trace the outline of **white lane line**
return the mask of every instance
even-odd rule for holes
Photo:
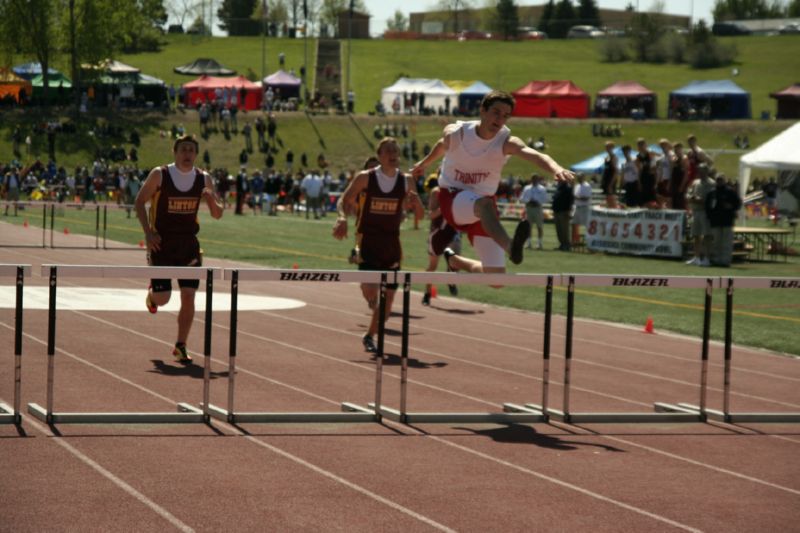
[[[194,532],[194,529],[179,519],[163,507],[158,504],[136,489],[91,458],[80,451],[64,440],[66,438],[55,435],[48,429],[37,421],[30,417],[25,417],[25,424],[33,427],[42,434],[50,438],[47,442],[55,442],[76,458],[100,474],[126,493],[172,524],[176,529],[187,533]]]
[[[427,435],[431,439],[440,443],[518,471],[582,494],[591,498],[599,500],[658,521],[683,530],[699,533],[701,530],[640,508],[614,499],[601,494],[547,475],[499,458],[435,436]]]
[[[254,437],[241,434],[250,441],[330,479],[335,481],[376,501],[409,516],[441,531],[454,532],[456,531],[392,500],[384,497],[359,485],[311,463],[286,451],[261,441]],[[164,509],[94,461],[67,443],[62,441],[62,437],[53,436],[55,442],[64,447],[84,462],[105,476],[124,490],[144,503],[149,507],[184,531],[190,532],[195,530],[180,521]],[[113,372],[109,371],[61,349],[56,347],[57,351],[90,367],[173,405],[177,402],[152,390],[134,383]],[[30,423],[40,431],[46,434],[51,435],[38,423],[29,416],[24,418],[26,424]],[[29,334],[25,334],[29,339],[46,346],[46,342]],[[141,333],[142,337],[170,346],[170,342],[160,341]],[[123,327],[119,328],[132,333],[139,333]],[[101,322],[114,326],[114,324],[98,318]],[[97,318],[86,314],[77,312],[88,318]],[[11,329],[6,323],[0,323],[4,327]]]

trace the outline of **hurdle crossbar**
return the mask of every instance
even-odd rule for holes
[[[266,281],[291,283],[302,282],[343,283],[374,283],[380,285],[379,305],[382,315],[386,296],[386,288],[390,277],[395,278],[396,273],[376,272],[303,270],[295,269],[270,269],[246,268],[244,269],[224,269],[224,279],[231,281],[230,337],[229,342],[227,406],[223,408],[212,404],[207,407],[211,417],[233,424],[250,423],[335,423],[380,422],[380,407],[369,409],[351,402],[341,402],[340,412],[245,412],[237,411],[235,407],[235,398],[238,316],[238,294],[240,281]],[[385,331],[383,316],[379,320],[375,381],[375,401],[380,406],[381,397],[383,350]]]
[[[527,408],[540,409],[555,420],[566,423],[613,423],[702,422],[706,420],[706,399],[708,364],[708,354],[711,308],[711,297],[714,284],[714,278],[613,275],[590,275],[564,274],[561,281],[567,285],[567,317],[565,347],[565,360],[563,390],[563,404],[561,410],[548,408],[535,404],[526,404]],[[576,413],[570,411],[570,392],[572,377],[572,363],[575,289],[577,285],[585,286],[675,288],[692,288],[705,290],[704,317],[701,351],[701,364],[699,384],[700,407],[695,410],[682,405],[662,402],[654,402],[654,412],[599,412],[595,413],[581,412]]]
[[[213,279],[221,279],[222,273],[219,269],[200,267],[129,267],[73,265],[42,265],[42,275],[49,278],[48,336],[47,351],[48,358],[47,373],[47,394],[45,407],[33,402],[28,404],[28,412],[36,418],[48,424],[77,424],[81,423],[108,424],[122,423],[126,424],[145,423],[208,423],[210,417],[208,408],[211,356],[211,332],[213,320],[212,309]],[[54,412],[54,378],[56,343],[56,300],[59,275],[63,277],[104,278],[137,278],[158,279],[169,278],[206,280],[206,294],[204,352],[203,409],[199,410],[185,402],[178,403],[176,412]]]
[[[410,313],[410,291],[412,283],[471,284],[501,286],[543,286],[547,288],[546,294],[547,300],[546,309],[551,309],[554,276],[533,274],[467,274],[415,272],[402,272],[397,275],[403,279],[403,309],[401,359],[400,409],[374,404],[368,404],[367,408],[376,409],[382,417],[405,424],[424,423],[527,423],[546,422],[549,416],[538,409],[527,406],[507,402],[500,405],[500,410],[496,412],[408,412],[407,407],[409,317]],[[547,404],[547,377],[549,373],[549,363],[550,321],[546,316],[545,325],[543,367],[543,403]]]
[[[24,278],[31,275],[31,265],[18,265],[0,264],[0,277],[14,277],[16,285],[15,298],[14,343],[14,381],[13,408],[0,402],[0,424],[12,424],[19,425],[21,421],[20,407],[21,395],[21,371],[23,319],[23,298]]]
[[[0,201],[0,208],[5,207],[6,210],[13,205],[14,213],[14,217],[18,216],[19,207],[25,208],[30,207],[42,208],[42,240],[41,245],[35,244],[12,244],[0,243],[0,247],[17,248],[46,248],[47,220],[48,204],[39,202],[24,201],[20,202],[16,202]]]
[[[721,410],[711,409],[706,410],[708,417],[713,420],[730,423],[800,423],[800,412],[732,412],[730,399],[731,391],[732,348],[733,338],[733,303],[735,289],[789,290],[797,292],[800,287],[800,278],[737,277],[739,278],[720,278],[720,287],[726,291],[724,351],[723,392],[723,405]],[[694,407],[686,404],[681,404],[688,409]]]

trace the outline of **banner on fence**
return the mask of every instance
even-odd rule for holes
[[[622,254],[673,257],[681,257],[683,252],[682,247],[685,212],[681,210],[629,209],[609,209],[595,206],[591,212],[586,231],[586,245],[589,250]]]

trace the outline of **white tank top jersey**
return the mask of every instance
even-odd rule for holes
[[[185,192],[191,189],[194,183],[196,176],[196,168],[193,167],[190,172],[184,172],[178,169],[176,165],[173,163],[167,166],[170,176],[176,188],[181,192]],[[166,178],[163,175],[162,180]]]
[[[503,152],[503,146],[510,135],[510,130],[505,126],[492,139],[486,140],[480,138],[477,134],[476,129],[479,121],[459,122],[455,123],[460,127],[449,135],[449,147],[442,164],[442,173],[438,184],[443,187],[472,191],[482,196],[493,196],[496,192],[502,176],[502,169],[508,158]]]

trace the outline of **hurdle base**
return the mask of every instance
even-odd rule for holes
[[[20,425],[21,421],[21,415],[14,412],[13,408],[5,404],[0,403],[0,424],[9,424]]]
[[[212,405],[208,406],[209,415],[213,418],[233,424],[254,423],[359,423],[380,421],[377,415],[374,411],[363,408],[357,405],[345,402],[341,404],[341,412],[240,412],[230,413],[225,409]]]
[[[538,423],[546,421],[544,414],[538,411],[520,406],[518,411],[510,409],[506,412],[471,413],[467,412],[410,412],[402,413],[398,410],[381,405],[378,411],[381,416],[393,421],[405,424],[423,423],[468,424],[476,424],[487,423],[500,424],[523,423]],[[374,404],[370,403],[368,408],[375,409]],[[510,406],[515,404],[503,404]]]
[[[144,412],[140,413],[124,412],[94,413],[52,413],[48,416],[46,409],[35,403],[28,403],[28,413],[46,424],[163,424],[186,423],[207,423],[207,417],[202,411],[186,403],[177,403],[177,413],[155,412]]]
[[[651,413],[639,412],[589,413],[566,413],[560,410],[549,408],[544,413],[556,421],[570,424],[589,423],[671,423],[702,422],[706,420],[703,414],[698,411],[674,405],[662,403],[655,403],[654,408],[655,412]],[[541,406],[534,404],[526,404],[525,407],[535,410],[542,410]]]
[[[706,409],[706,413],[708,418],[715,421],[729,423],[800,423],[800,413],[787,412],[781,413],[774,412],[770,413],[763,412],[761,413],[752,412],[738,413],[725,413],[722,411],[710,409]],[[679,406],[689,409],[699,409],[695,406],[681,403]]]

